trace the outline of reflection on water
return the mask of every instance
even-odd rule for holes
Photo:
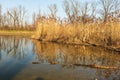
[[[5,36],[1,36],[0,39],[0,80],[67,80],[65,79],[74,80],[120,80],[120,69],[104,69],[92,67],[88,66],[91,65],[107,66],[114,67],[120,67],[120,54],[115,52],[110,51],[103,49],[95,47],[87,46],[83,46],[67,45],[51,43],[41,43],[41,42],[28,39],[24,38],[11,37]]]

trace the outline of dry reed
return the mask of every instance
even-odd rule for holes
[[[77,44],[81,44],[86,43],[98,45],[109,46],[117,46],[117,48],[120,44],[120,34],[119,36],[120,32],[120,24],[117,22],[100,23],[99,24],[97,23],[88,23],[84,24],[80,23],[68,24],[59,24],[53,20],[45,20],[42,22],[38,22],[37,27],[37,29],[35,37],[36,37],[41,40],[44,41],[51,41],[64,43]]]

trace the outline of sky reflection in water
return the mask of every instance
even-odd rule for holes
[[[1,36],[0,39],[0,80],[68,80],[66,79],[73,80],[96,80],[94,79],[103,80],[120,80],[120,70],[118,69],[103,69],[93,68],[86,65],[91,65],[108,66],[113,66],[120,67],[120,54],[118,53],[95,47],[67,45],[58,44],[52,43],[42,43],[38,41],[28,39],[24,38],[12,37],[5,36]],[[76,66],[72,64],[81,64],[81,66]]]

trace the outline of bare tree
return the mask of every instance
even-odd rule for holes
[[[10,19],[12,23],[13,21],[13,25],[12,26],[16,27],[17,25],[18,16],[17,13],[17,9],[15,8],[7,11],[8,18],[9,20],[8,19],[9,22],[7,23],[11,22],[9,21]],[[10,24],[7,25],[11,26],[10,25]]]
[[[114,4],[113,9],[114,9],[112,15],[112,16],[114,19],[115,20],[119,21],[120,17],[120,0],[115,0],[113,4]]]
[[[69,0],[71,1],[65,0],[63,3],[63,8],[67,16],[70,23],[76,22],[79,16],[79,11],[80,13],[79,7],[80,9],[80,5],[79,1],[75,0]]]
[[[50,17],[56,19],[56,15],[58,10],[57,9],[57,5],[56,4],[52,4],[49,6],[48,7],[50,11]]]
[[[80,9],[80,3],[76,0],[71,0],[71,4],[72,16],[75,22],[79,20],[76,19],[79,17],[79,11],[80,13],[79,7]]]
[[[118,7],[120,3],[119,4],[119,0],[100,0],[101,8],[101,16],[103,17],[103,21],[106,22],[108,21],[108,17],[110,14],[115,12],[119,10],[116,10],[120,7]]]
[[[87,2],[81,3],[84,4],[80,6],[80,10],[81,22],[84,23],[88,22],[90,16],[89,15],[89,14],[91,7],[89,3]],[[93,9],[94,11],[94,8]],[[92,14],[93,16],[93,13]]]
[[[2,25],[4,28],[7,24],[7,15],[4,13],[2,17]]]
[[[44,21],[43,20],[43,16],[41,12],[41,11],[40,7],[38,13],[36,13],[36,22],[35,20],[36,23]],[[33,19],[35,17],[34,13],[33,15]]]
[[[0,28],[2,25],[2,6],[0,4]]]
[[[89,20],[91,20],[90,14],[90,10],[92,10],[91,15],[93,19],[94,13],[95,15],[96,6],[91,5],[87,2],[80,3],[78,0],[68,0],[70,1],[66,0],[63,2],[63,8],[67,16],[70,23],[79,22],[85,23]]]
[[[20,6],[19,5],[18,12],[19,12],[18,15],[18,20],[19,22],[18,23],[20,27],[23,27],[25,23],[25,20],[27,11],[24,7]]]
[[[38,18],[42,16],[41,9],[39,7],[39,13],[38,11],[37,18]]]
[[[36,14],[34,12],[32,16],[33,20],[32,18],[33,22],[33,27],[37,26],[36,25]]]
[[[71,19],[71,14],[70,5],[69,1],[65,0],[63,3],[63,8],[67,16],[69,21],[72,22],[70,21]]]
[[[94,20],[96,16],[97,4],[96,2],[92,2],[90,8],[91,6],[91,16],[90,14],[92,21]]]
[[[26,9],[24,7],[20,6],[18,8],[14,8],[7,11],[7,15],[8,15],[8,21],[9,21],[8,23],[10,22],[12,24],[12,26],[14,26],[14,27],[23,27],[24,24],[25,24],[26,13],[27,12]],[[10,21],[9,20],[10,20]],[[9,25],[10,25],[10,24]]]

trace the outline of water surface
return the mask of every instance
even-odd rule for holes
[[[120,68],[120,54],[116,52],[106,50],[98,47],[86,46],[65,45],[61,44],[49,43],[44,43],[26,38],[22,38],[11,36],[13,37],[7,36],[1,36],[0,39],[0,80],[120,80],[120,69],[107,69],[97,68],[89,66],[90,65],[108,66],[112,67],[116,67]],[[80,65],[75,65],[75,64],[79,64]]]

